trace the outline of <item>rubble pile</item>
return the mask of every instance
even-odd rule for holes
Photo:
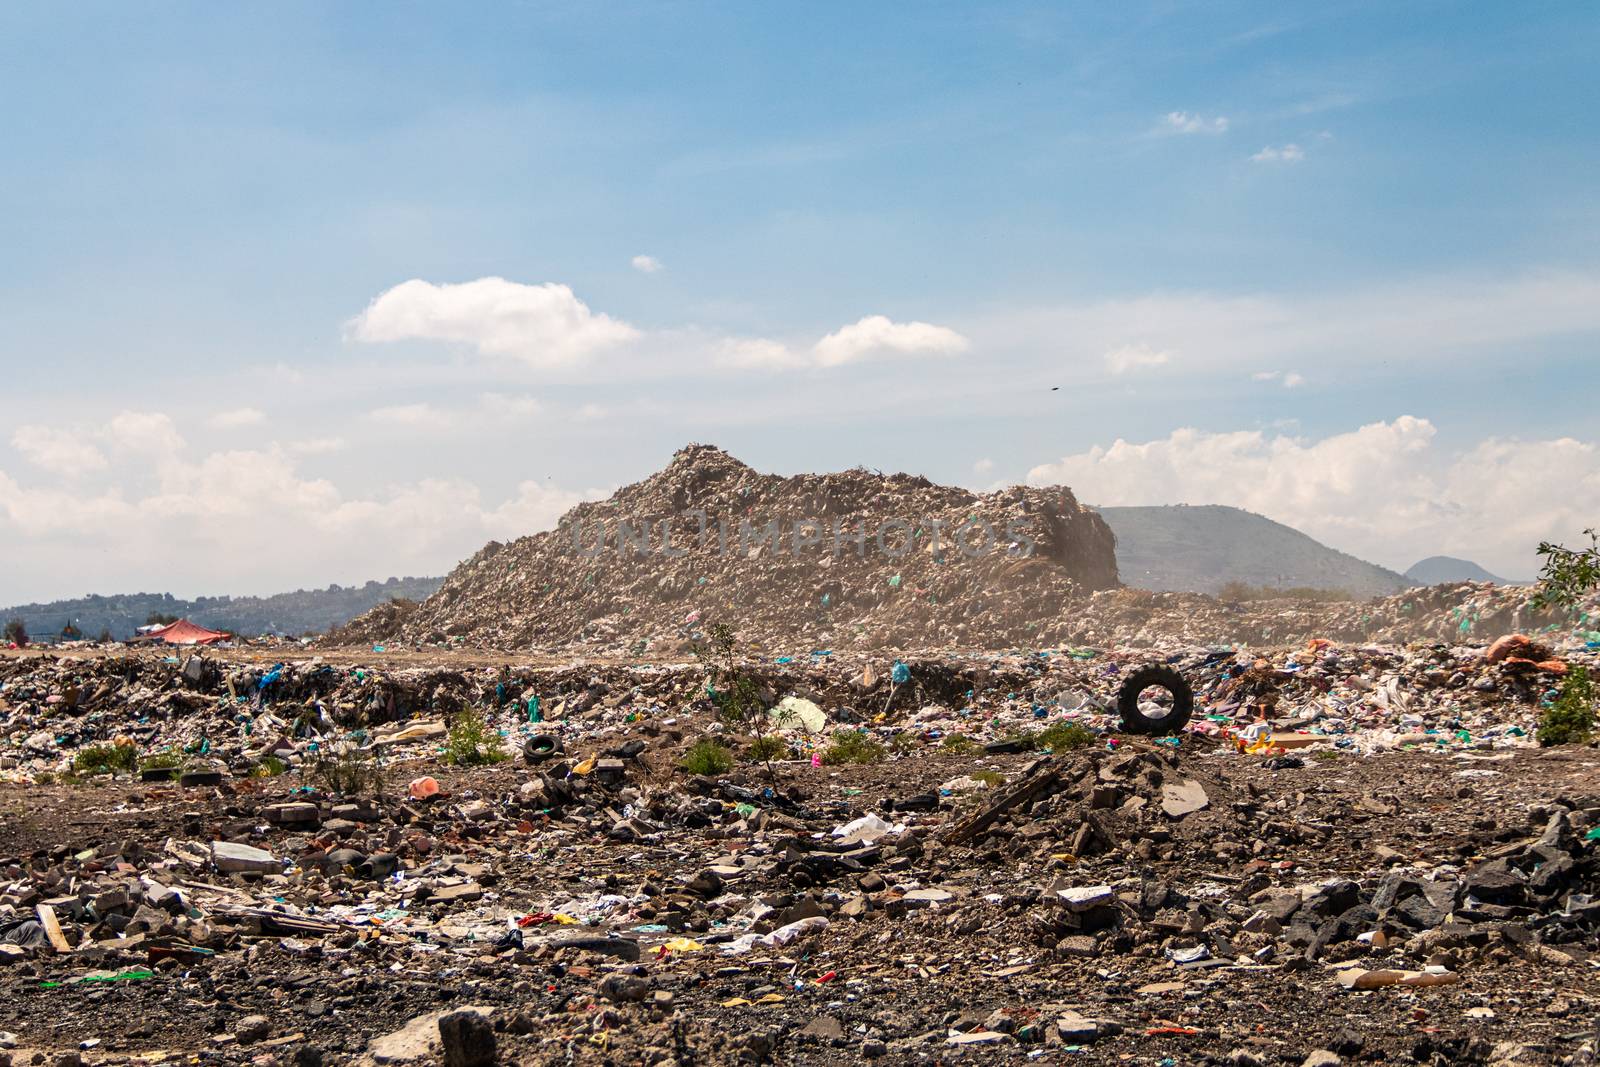
[[[385,605],[330,635],[327,643],[461,641],[492,648],[585,646],[659,651],[682,647],[697,619],[710,616],[774,643],[798,643],[813,647],[910,647],[951,643],[984,647],[1035,642],[1073,597],[1117,585],[1113,537],[1103,520],[1064,488],[1013,488],[981,495],[914,476],[857,470],[786,478],[758,473],[713,446],[687,446],[664,470],[601,501],[579,505],[562,518],[560,528],[505,544],[493,542],[453,570],[437,593],[412,610]],[[647,540],[618,535],[622,522]]]

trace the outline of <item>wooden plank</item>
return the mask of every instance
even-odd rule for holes
[[[71,947],[64,935],[53,907],[47,904],[39,904],[36,908],[36,913],[48,939],[55,950],[60,953],[70,953]]]

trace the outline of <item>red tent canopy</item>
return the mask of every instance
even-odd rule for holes
[[[186,619],[182,619],[150,632],[147,636],[170,644],[183,645],[205,645],[228,639],[231,635],[224,632],[214,631],[195,624]]]

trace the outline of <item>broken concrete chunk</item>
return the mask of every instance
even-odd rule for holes
[[[1066,888],[1057,890],[1056,894],[1059,900],[1072,911],[1081,912],[1113,903],[1116,899],[1114,890],[1108,884],[1095,886]]]
[[[1167,817],[1178,818],[1209,807],[1209,798],[1203,787],[1197,782],[1191,779],[1178,784],[1163,784],[1162,789],[1162,808]]]
[[[219,871],[227,873],[245,872],[282,873],[283,862],[273,857],[271,853],[251,846],[222,841],[214,841],[211,846],[213,862]]]

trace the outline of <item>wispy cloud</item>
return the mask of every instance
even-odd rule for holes
[[[1305,152],[1298,144],[1290,143],[1280,146],[1266,146],[1249,158],[1254,162],[1264,164],[1296,164],[1302,162],[1305,158]]]
[[[1108,351],[1103,356],[1110,373],[1120,375],[1138,368],[1161,366],[1170,362],[1171,352],[1164,350],[1156,350],[1145,344],[1121,345]]]
[[[266,420],[266,414],[252,406],[214,413],[205,420],[209,426],[218,429],[234,429],[263,424]]]
[[[630,262],[634,270],[646,274],[656,273],[664,269],[663,264],[655,257],[645,254],[640,254],[633,257]]]
[[[1172,111],[1165,116],[1163,122],[1163,130],[1183,134],[1218,134],[1226,132],[1229,128],[1230,123],[1228,118],[1220,115],[1209,118],[1199,114],[1180,111]]]
[[[379,424],[416,430],[438,430],[450,426],[453,420],[451,415],[425,402],[381,407],[368,411],[367,418]]]
[[[1253,373],[1252,379],[1259,382],[1276,382],[1289,389],[1300,387],[1305,384],[1306,380],[1303,375],[1293,371],[1287,372],[1276,370],[1270,370]]]

